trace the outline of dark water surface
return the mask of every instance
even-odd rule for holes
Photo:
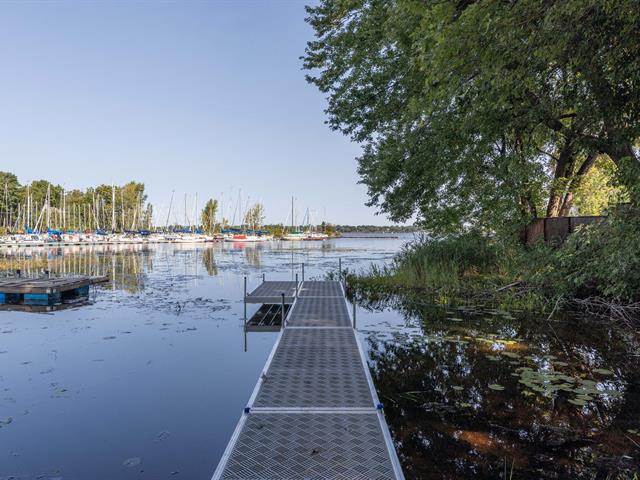
[[[110,283],[92,291],[90,304],[50,313],[0,312],[0,479],[209,479],[214,470],[276,338],[276,333],[243,333],[243,276],[248,275],[251,289],[265,272],[268,279],[293,279],[304,260],[307,279],[335,271],[340,256],[346,269],[365,269],[372,263],[386,263],[411,236],[396,239],[342,239],[319,243],[167,245],[20,250],[18,256],[27,268],[110,275]],[[357,324],[407,479],[474,478],[636,478],[640,461],[640,351],[636,336],[605,323],[575,317],[552,322],[543,317],[479,307],[441,308],[392,297],[383,302],[360,301]],[[13,266],[17,256],[0,252],[0,266]],[[248,306],[250,316],[258,305]]]
[[[407,479],[472,478],[485,479],[600,478],[638,479],[640,475],[640,352],[637,336],[605,323],[581,318],[547,321],[547,316],[534,316],[485,308],[441,308],[399,299],[384,302],[364,303],[366,308],[358,312],[360,331],[366,340],[372,373]]]
[[[345,268],[364,268],[372,262],[386,262],[409,237],[402,239],[353,239],[265,245],[220,244],[46,248],[21,250],[14,254],[0,251],[0,260],[5,267],[20,258],[23,270],[47,268],[54,272],[72,272],[110,275],[110,283],[91,292],[91,304],[49,313],[35,313],[0,311],[0,479],[64,479],[93,480],[182,478],[187,479],[210,479],[275,340],[276,333],[243,333],[243,277],[248,274],[250,288],[258,284],[263,272],[270,279],[291,279],[305,261],[307,279],[337,269],[337,257],[342,257]],[[249,306],[249,316],[259,307]]]

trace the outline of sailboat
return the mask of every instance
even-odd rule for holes
[[[282,240],[289,241],[300,241],[305,239],[305,233],[298,229],[294,228],[294,199],[292,195],[291,204],[291,230],[287,232],[282,236]]]
[[[263,242],[272,239],[269,235],[261,230],[255,230],[243,228],[245,225],[240,225],[241,228],[237,229],[234,228],[224,231],[224,242],[247,243]],[[246,223],[246,212],[242,212],[242,204],[241,195],[239,191],[238,200],[234,214],[234,218],[232,224],[235,223],[235,211],[239,211],[241,218],[245,218]],[[254,225],[253,228],[258,228],[258,225]],[[247,200],[247,209],[248,207],[248,198]],[[246,225],[248,227],[251,225]]]

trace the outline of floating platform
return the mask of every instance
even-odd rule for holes
[[[213,480],[293,480],[297,479],[386,480],[400,480],[404,478],[363,351],[353,327],[342,285],[334,281],[305,281],[301,285],[276,342],[253,392],[213,476]]]
[[[245,296],[245,303],[274,304],[282,304],[282,294],[286,295],[284,299],[285,304],[292,304],[295,298],[298,284],[294,281],[263,281],[263,283],[250,293]]]
[[[248,332],[271,331],[274,332],[280,331],[282,324],[282,306],[277,304],[264,304],[259,309],[247,322],[244,329]],[[284,309],[284,316],[286,317],[292,305],[285,304]]]
[[[19,305],[46,306],[57,305],[68,301],[72,302],[78,298],[88,296],[90,285],[107,281],[109,277],[103,276],[76,276],[54,277],[47,276],[37,277],[15,277],[0,278],[0,305],[15,304]]]

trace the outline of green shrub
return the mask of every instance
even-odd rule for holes
[[[364,291],[373,292],[415,290],[439,303],[446,303],[468,299],[505,304],[531,309],[543,309],[556,304],[559,297],[567,299],[597,296],[609,301],[624,304],[640,301],[640,215],[629,210],[612,215],[607,222],[581,228],[560,245],[551,245],[543,242],[527,248],[520,244],[496,237],[473,233],[437,239],[423,239],[407,246],[397,255],[389,268],[374,268],[364,277],[351,276],[350,280]]]
[[[546,288],[552,286],[566,296],[582,298],[595,295],[621,303],[640,301],[640,215],[630,210],[610,216],[608,222],[583,228],[569,237],[567,241],[552,255],[553,264],[546,275]]]

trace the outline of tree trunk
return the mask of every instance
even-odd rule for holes
[[[560,212],[560,216],[566,216],[569,214],[573,201],[575,192],[579,187],[584,177],[589,171],[594,164],[597,157],[597,152],[589,152],[589,153],[584,161],[580,166],[576,174],[572,178],[568,186]]]
[[[563,200],[563,196],[566,186],[561,184],[563,179],[567,178],[571,172],[573,164],[572,159],[573,147],[571,138],[567,138],[559,153],[557,160],[547,208],[547,217],[555,217],[559,216]]]

